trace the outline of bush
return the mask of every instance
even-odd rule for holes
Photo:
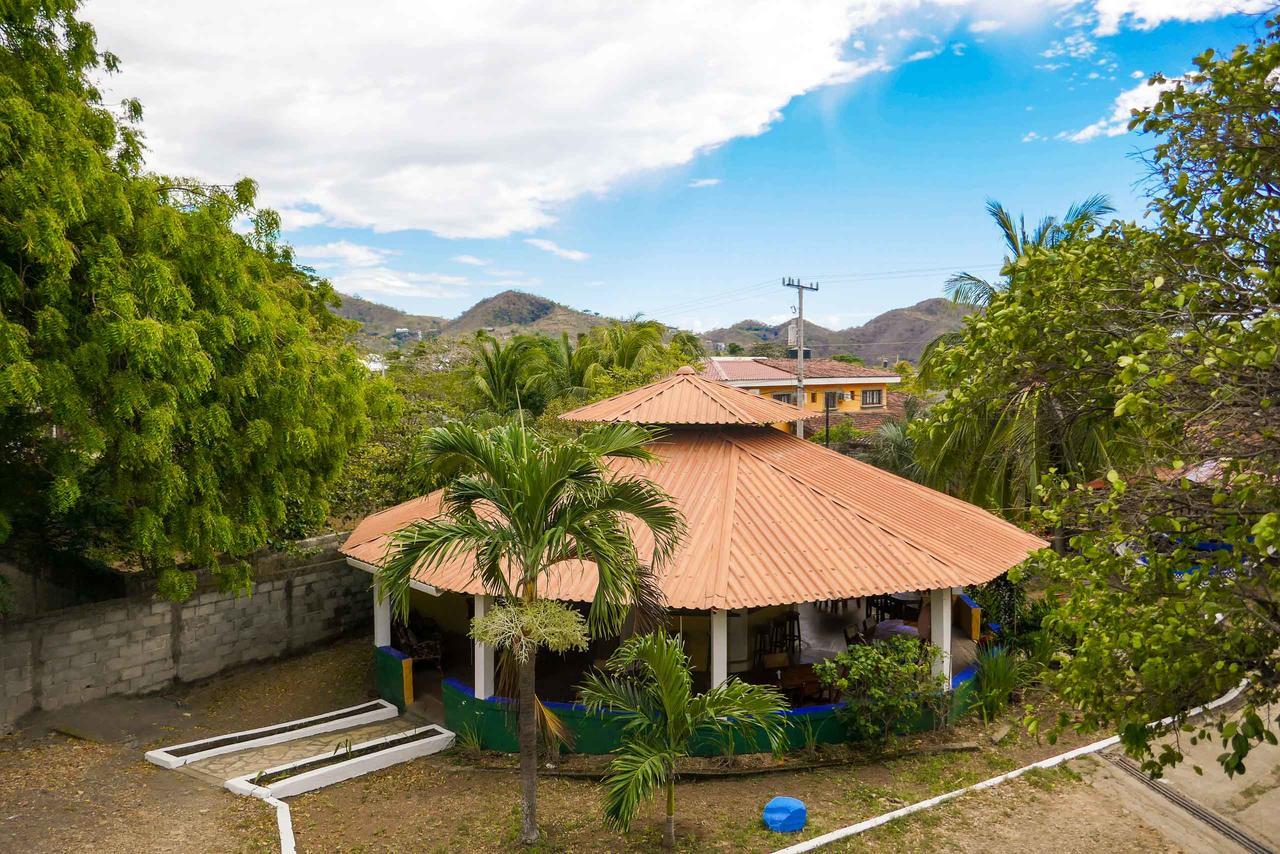
[[[846,703],[840,715],[853,740],[882,742],[895,734],[905,732],[927,715],[933,715],[936,721],[942,711],[947,685],[944,677],[933,675],[932,666],[939,651],[931,645],[909,636],[896,636],[871,644],[856,644],[834,657],[815,665],[815,672],[822,684],[835,690]]]
[[[980,649],[977,657],[975,681],[977,705],[985,723],[994,720],[1010,703],[1013,692],[1027,682],[1032,675],[1033,667],[1016,653],[1002,646],[997,645]]]

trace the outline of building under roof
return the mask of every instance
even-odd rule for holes
[[[653,447],[657,461],[612,460],[614,471],[645,474],[667,492],[686,518],[688,537],[662,571],[659,582],[670,607],[723,614],[729,611],[917,591],[944,591],[948,623],[952,588],[991,581],[1046,545],[1044,541],[975,506],[765,425],[794,418],[796,409],[700,376],[687,367],[672,377],[562,415],[571,421],[636,423],[666,428]],[[351,534],[341,549],[354,565],[371,571],[383,561],[394,533],[414,521],[432,518],[440,512],[440,491],[368,516]],[[485,596],[466,554],[415,575],[418,589]],[[568,562],[544,579],[541,594],[564,601],[590,602],[596,584],[592,567]],[[645,531],[637,525],[637,544],[643,555],[653,546]]]

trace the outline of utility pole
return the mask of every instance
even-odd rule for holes
[[[820,288],[817,283],[802,284],[798,278],[783,279],[783,286],[795,289],[797,293],[797,356],[796,367],[797,389],[797,404],[800,410],[798,417],[795,423],[795,435],[799,438],[804,438],[804,411],[805,401],[804,374],[804,314],[803,295],[805,291],[816,291]]]

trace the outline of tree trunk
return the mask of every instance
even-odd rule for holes
[[[520,766],[522,825],[520,841],[525,844],[532,844],[538,841],[538,831],[536,819],[537,755],[537,726],[535,702],[536,651],[530,651],[528,659],[519,665],[519,687],[520,691],[518,721],[518,731]]]
[[[675,810],[675,794],[674,775],[667,782],[666,815],[663,842],[664,849],[671,850],[675,848],[675,830],[674,826]]]

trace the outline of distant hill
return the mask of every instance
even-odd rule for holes
[[[563,330],[575,335],[608,322],[608,318],[568,307],[543,297],[510,289],[480,301],[452,320],[433,316],[415,315],[356,297],[342,295],[343,304],[334,311],[339,315],[363,324],[356,341],[373,352],[383,352],[400,345],[435,336],[465,337],[485,328],[500,337],[537,332],[557,337]],[[960,328],[962,316],[973,311],[972,306],[958,305],[942,298],[933,298],[909,307],[888,311],[859,326],[835,331],[806,321],[805,330],[806,346],[816,358],[850,352],[870,363],[901,358],[916,361],[926,343],[941,333]],[[772,325],[746,319],[729,327],[702,334],[706,342],[737,343],[746,349],[761,342],[787,344],[787,323]]]
[[[490,330],[499,337],[520,332],[528,333],[539,332],[553,336],[566,332],[575,335],[608,322],[607,318],[573,309],[540,296],[512,290],[508,290],[480,301],[444,326],[443,333],[450,335],[468,335],[482,329]]]
[[[340,316],[361,323],[361,328],[356,338],[362,346],[376,352],[384,352],[405,341],[415,342],[421,338],[428,338],[439,334],[447,322],[443,317],[413,315],[392,307],[341,293],[342,304],[333,311]],[[407,333],[396,334],[397,329],[408,330]]]
[[[360,345],[374,352],[384,352],[402,344],[412,344],[421,339],[439,336],[468,336],[484,328],[501,337],[522,332],[540,332],[554,337],[567,330],[572,336],[608,322],[607,318],[573,309],[539,296],[510,290],[482,300],[452,320],[433,316],[413,315],[391,307],[352,296],[342,295],[342,303],[335,311],[339,316],[362,323],[356,338]]]
[[[833,330],[805,321],[805,344],[815,357],[823,357],[839,353],[852,353],[870,363],[888,359],[891,363],[900,358],[916,362],[925,345],[940,334],[959,329],[963,317],[974,310],[972,306],[956,304],[944,298],[931,298],[909,307],[891,310],[873,318],[863,325],[839,330]],[[787,331],[790,321],[775,326],[752,320],[745,320],[728,327],[707,332],[701,337],[708,342],[736,343],[746,349],[757,343],[787,343]]]

